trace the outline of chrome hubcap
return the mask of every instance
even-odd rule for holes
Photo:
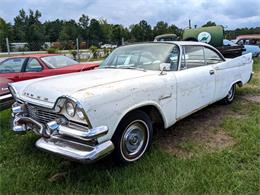
[[[127,158],[135,158],[142,153],[142,152],[145,148],[147,140],[147,136],[148,128],[144,121],[138,120],[139,121],[134,121],[126,128],[121,140],[121,148],[123,155]]]

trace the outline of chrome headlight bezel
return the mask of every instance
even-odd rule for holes
[[[83,107],[79,101],[74,98],[67,96],[61,96],[57,101],[55,105],[55,110],[56,110],[66,117],[68,120],[81,123],[84,123],[88,125],[88,127],[91,127],[91,124]],[[67,110],[67,104],[70,103],[73,105],[74,110],[73,114],[69,114]],[[79,114],[80,113],[82,114]]]

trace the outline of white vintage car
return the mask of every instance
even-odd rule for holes
[[[250,80],[252,75],[252,55],[248,54],[234,59],[226,59],[214,48],[207,44],[195,42],[157,42],[155,43],[146,43],[123,46],[116,49],[106,58],[99,68],[91,71],[31,80],[10,84],[9,88],[16,101],[12,108],[13,124],[13,131],[20,132],[31,130],[42,137],[35,143],[38,148],[75,160],[86,162],[92,162],[113,152],[116,161],[123,163],[133,162],[141,158],[151,143],[154,128],[168,128],[181,119],[208,105],[220,100],[227,104],[233,102],[236,86],[242,86]]]

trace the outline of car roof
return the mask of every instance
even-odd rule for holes
[[[187,45],[197,45],[204,46],[208,46],[210,45],[205,43],[193,41],[157,41],[157,43],[172,43],[180,46]]]
[[[29,57],[34,58],[32,57],[37,58],[45,57],[52,56],[56,56],[61,54],[28,54],[24,55],[12,56],[12,58],[17,57],[27,57],[28,58]]]
[[[241,35],[237,36],[236,40],[237,38],[237,40],[242,39],[260,39],[260,34],[252,34],[250,35]]]

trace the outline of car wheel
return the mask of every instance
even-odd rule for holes
[[[225,104],[229,104],[232,103],[235,97],[236,85],[237,84],[233,84],[229,91],[228,92],[227,96],[221,101]]]
[[[137,110],[130,113],[121,121],[117,128],[112,140],[115,146],[114,154],[114,158],[117,163],[121,164],[125,164],[129,163],[134,162],[141,158],[145,152],[149,147],[151,143],[152,138],[153,130],[152,122],[150,118],[145,112]]]

